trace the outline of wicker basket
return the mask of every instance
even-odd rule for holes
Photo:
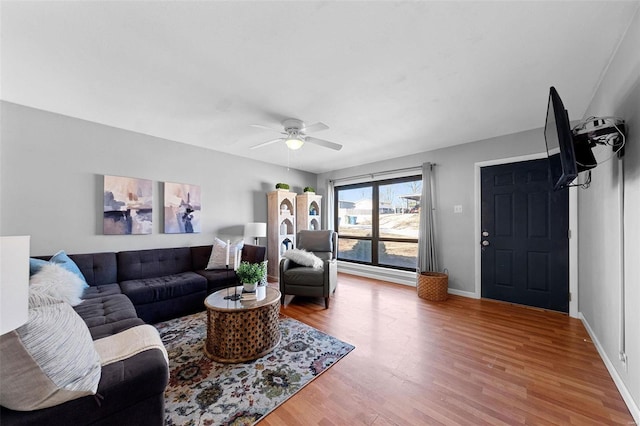
[[[448,294],[448,275],[444,273],[432,272],[422,272],[418,275],[417,292],[419,297],[431,301],[446,301]]]

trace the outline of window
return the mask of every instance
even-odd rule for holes
[[[335,227],[339,234],[338,260],[409,270],[415,270],[417,261],[420,199],[422,188],[422,180],[420,176],[402,178],[335,187]]]

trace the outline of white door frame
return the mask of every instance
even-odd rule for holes
[[[475,224],[474,229],[476,237],[474,239],[475,243],[475,287],[474,298],[481,298],[481,247],[480,243],[481,237],[481,168],[489,166],[533,160],[548,157],[546,152],[540,153],[492,160],[488,161],[474,163],[475,204]],[[577,267],[578,263],[577,254],[578,245],[577,236],[577,188],[572,186],[569,190],[569,229],[570,233],[569,246],[569,289],[571,297],[569,303],[569,315],[578,319],[578,271]]]

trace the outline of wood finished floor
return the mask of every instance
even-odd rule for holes
[[[629,412],[581,322],[565,315],[498,302],[451,296],[444,302],[430,302],[417,297],[415,288],[340,273],[338,288],[327,311],[321,299],[294,298],[281,312],[354,345],[353,351],[262,420],[259,425],[517,425],[584,425],[635,424]]]

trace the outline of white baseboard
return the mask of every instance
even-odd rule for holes
[[[380,267],[338,261],[338,271],[354,275],[366,277],[414,287],[416,286],[416,273],[413,271],[406,271]]]
[[[449,288],[447,293],[451,294],[470,298],[479,299],[480,297],[473,292],[466,291],[455,289]]]
[[[338,261],[338,271],[354,275],[386,281],[409,286],[416,287],[416,272],[410,271],[404,271],[387,268],[343,262]],[[479,297],[475,293],[456,289],[449,288],[448,291],[449,294],[478,299]]]
[[[598,340],[585,317],[580,312],[578,315],[585,327],[589,335],[613,380],[629,410],[636,424],[640,424],[640,409],[633,399],[623,380],[620,376]]]

